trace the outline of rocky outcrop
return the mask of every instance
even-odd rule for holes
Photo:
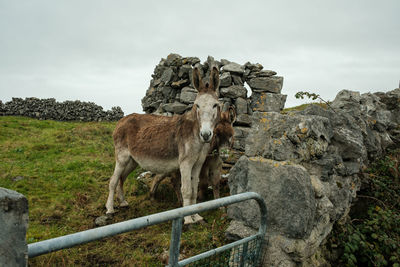
[[[12,101],[6,102],[4,105],[0,100],[0,116],[12,115],[21,116],[25,116],[44,120],[49,119],[61,121],[116,121],[122,118],[124,114],[120,107],[114,107],[108,111],[104,111],[102,107],[91,102],[73,101],[56,102],[55,98],[45,99],[40,99],[31,97],[33,98],[12,98]]]
[[[230,171],[229,182],[231,195],[247,191],[259,192],[265,199],[268,209],[268,240],[264,262],[264,266],[314,266],[323,265],[323,260],[316,261],[314,256],[323,241],[330,232],[334,223],[346,216],[360,186],[360,180],[358,175],[371,159],[379,157],[390,146],[400,145],[399,139],[400,133],[399,121],[400,103],[400,88],[386,93],[362,94],[346,90],[340,91],[329,108],[325,109],[318,105],[311,105],[303,111],[284,114],[273,112],[254,112],[251,117],[252,125],[245,143],[245,153]],[[228,214],[234,220],[227,231],[229,236],[242,236],[253,228],[257,228],[259,214],[257,205],[241,204],[228,207]]]

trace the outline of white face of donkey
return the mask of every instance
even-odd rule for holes
[[[220,119],[220,105],[217,98],[216,91],[219,85],[219,78],[218,69],[214,66],[210,74],[210,78],[208,83],[204,84],[200,76],[199,70],[196,67],[193,71],[193,82],[194,86],[198,91],[199,93],[194,103],[194,107],[199,124],[200,131],[199,132],[199,136],[201,141],[207,143],[211,142],[213,136],[213,132],[216,125]]]

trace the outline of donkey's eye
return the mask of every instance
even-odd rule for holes
[[[213,108],[215,108],[219,105],[217,104],[215,104],[214,103]]]

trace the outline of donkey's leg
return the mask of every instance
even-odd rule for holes
[[[171,177],[171,181],[175,192],[176,194],[179,205],[183,206],[183,201],[181,191],[181,182],[180,175],[177,171],[176,173],[173,173]]]
[[[124,207],[128,206],[128,202],[125,200],[123,188],[124,183],[129,174],[136,168],[138,164],[131,158],[130,159],[123,172],[121,176],[120,177],[118,185],[116,189],[118,200],[119,198],[120,207]]]
[[[218,199],[220,196],[220,183],[222,171],[222,160],[219,158],[218,157],[218,162],[215,164],[211,170],[210,177],[209,175],[210,181],[210,183],[212,186],[213,191],[214,199]]]
[[[167,175],[165,174],[157,174],[153,179],[151,184],[150,191],[150,198],[153,200],[155,200],[155,194],[158,187],[160,183],[164,180]]]
[[[193,167],[191,171],[191,178],[190,185],[191,189],[190,200],[190,205],[196,204],[197,200],[198,187],[199,183],[199,176],[209,150],[209,146],[205,146],[199,154],[199,156]],[[191,216],[194,222],[202,221],[203,219],[199,214],[195,214]]]
[[[185,160],[180,163],[181,183],[181,190],[183,202],[183,206],[187,206],[191,204],[192,187],[191,184],[192,177],[191,177],[193,165],[187,160]],[[197,222],[192,217],[194,216],[187,216],[185,217],[184,218],[184,224],[189,224]]]
[[[193,167],[192,171],[191,188],[191,192],[190,205],[196,204],[197,200],[198,187],[199,183],[199,177],[202,166],[204,162],[204,160],[199,159]],[[203,220],[203,216],[202,218],[199,214],[193,214],[192,217],[193,221],[196,222]]]
[[[200,173],[198,191],[198,198],[196,198],[200,201],[204,201],[206,196],[206,193],[208,188],[209,182],[210,170],[208,162],[206,161],[203,165]]]
[[[113,175],[110,179],[109,188],[109,193],[108,198],[106,203],[106,207],[107,211],[106,214],[110,214],[114,213],[114,198],[115,190],[119,181],[120,178],[129,162],[130,158],[130,156],[128,152],[122,151],[117,155],[116,163]]]

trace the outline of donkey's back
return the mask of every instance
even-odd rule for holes
[[[113,134],[116,155],[126,152],[128,152],[130,157],[145,169],[158,173],[166,173],[179,169],[178,158],[179,160],[179,151],[180,141],[178,128],[181,122],[182,116],[175,116],[169,117],[150,114],[132,114],[123,118],[118,122]]]

